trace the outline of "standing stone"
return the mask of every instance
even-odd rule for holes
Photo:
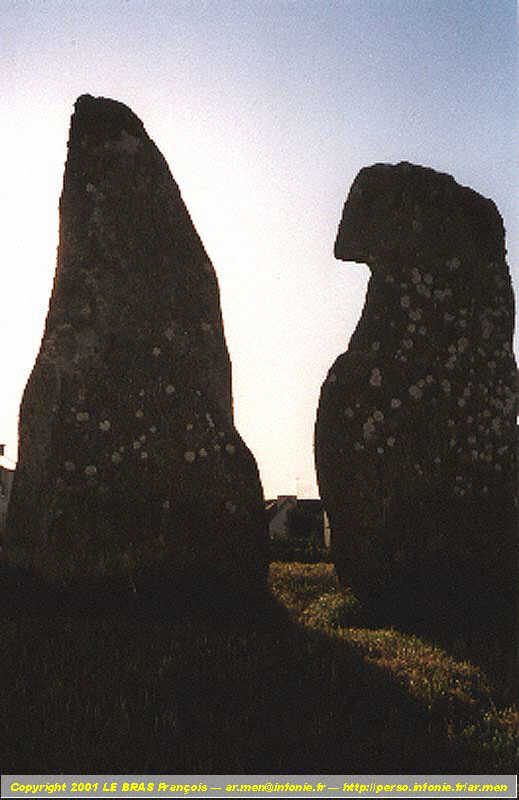
[[[55,280],[41,348],[23,396],[20,415],[20,449],[8,520],[7,553],[9,564],[31,569],[38,577],[63,585],[106,578],[135,586],[143,575],[155,575],[204,587],[214,580],[240,592],[261,592],[266,584],[267,559],[263,496],[255,460],[234,428],[231,388],[231,367],[224,336],[217,278],[164,159],[133,112],[121,103],[87,95],[78,98],[72,119],[60,212],[60,235]]]
[[[347,351],[338,357],[322,387],[315,431],[316,464],[321,495],[330,518],[336,567],[341,581],[390,620],[425,619],[489,622],[510,632],[517,585],[517,459],[516,440],[517,386],[512,344],[514,302],[505,254],[503,222],[493,202],[456,183],[451,176],[402,162],[396,166],[380,164],[359,171],[345,205],[335,245],[337,259],[367,263],[371,272],[364,309]]]

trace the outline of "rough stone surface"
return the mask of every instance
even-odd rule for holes
[[[20,452],[8,517],[7,553],[10,564],[32,569],[41,578],[67,585],[76,579],[119,578],[134,585],[142,574],[159,574],[179,580],[193,572],[202,583],[211,576],[237,590],[252,593],[266,585],[267,558],[263,498],[256,463],[234,427],[231,388],[231,367],[224,336],[216,275],[162,155],[131,110],[119,102],[87,95],[78,98],[72,119],[60,211],[60,232],[56,274],[42,344],[22,401],[20,416]]]
[[[508,632],[517,585],[517,444],[516,440],[517,388],[516,367],[512,351],[514,302],[505,254],[503,222],[494,204],[447,175],[403,162],[395,166],[380,164],[359,171],[345,204],[334,251],[341,260],[367,263],[371,272],[364,309],[347,351],[336,359],[322,387],[315,431],[316,464],[321,495],[331,521],[336,567],[342,583],[351,586],[364,601],[393,619],[450,615],[448,619],[507,619]]]

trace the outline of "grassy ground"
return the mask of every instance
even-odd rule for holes
[[[203,611],[132,616],[104,613],[93,616],[0,611],[0,657],[4,676],[0,701],[0,765],[5,773],[263,773],[516,773],[519,763],[519,711],[502,701],[499,688],[480,667],[463,660],[463,643],[457,642],[450,652],[414,635],[369,627],[354,596],[339,590],[330,564],[272,564],[269,597],[263,606],[232,613],[225,607]]]

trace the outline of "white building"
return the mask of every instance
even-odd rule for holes
[[[326,512],[322,507],[321,501],[317,499],[299,499],[293,495],[280,495],[274,500],[266,501],[266,510],[269,529],[269,536],[271,540],[286,540],[289,535],[289,512],[296,508],[307,513],[307,519],[320,518],[322,526],[322,544],[328,550],[331,545],[331,536],[329,520]]]

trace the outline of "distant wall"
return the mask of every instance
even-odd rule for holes
[[[14,471],[0,466],[0,531],[4,530],[6,521],[8,504],[14,475]]]
[[[278,496],[277,503],[276,512],[270,521],[269,526],[269,531],[270,539],[286,539],[288,535],[288,527],[287,523],[288,519],[288,514],[290,510],[296,507],[297,503],[297,498],[294,496]]]

